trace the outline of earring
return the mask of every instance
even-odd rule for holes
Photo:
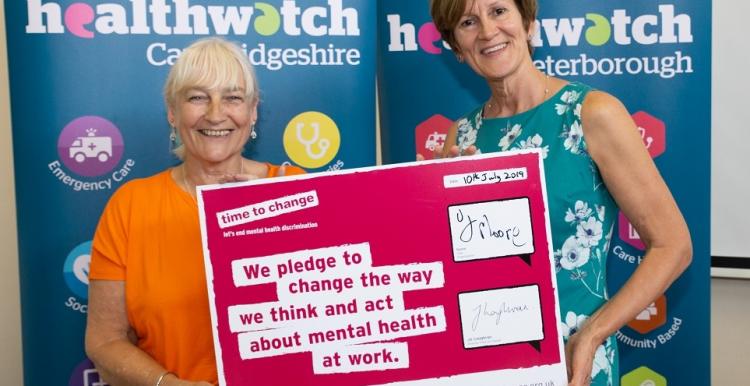
[[[177,137],[176,130],[174,126],[171,126],[171,128],[169,138],[172,145],[174,146],[177,140]]]
[[[250,136],[251,139],[255,140],[258,136],[257,132],[255,130],[255,124],[252,124],[250,130],[251,131]]]

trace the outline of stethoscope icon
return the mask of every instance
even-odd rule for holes
[[[303,138],[302,130],[305,126],[305,124],[301,122],[296,124],[296,132],[297,140],[303,145],[308,156],[313,159],[321,159],[326,153],[330,146],[330,142],[327,138],[320,139],[320,125],[316,122],[310,123],[310,125],[313,129],[313,134],[311,139]],[[314,154],[312,145],[317,144],[320,151]]]

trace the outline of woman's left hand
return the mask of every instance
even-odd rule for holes
[[[590,336],[584,328],[571,336],[565,347],[566,363],[569,382],[569,386],[585,386],[591,384],[591,375],[594,357],[600,342]]]

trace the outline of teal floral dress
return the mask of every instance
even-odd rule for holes
[[[533,109],[511,117],[495,118],[484,118],[482,105],[458,121],[457,144],[462,151],[474,144],[480,154],[515,149],[540,148],[544,161],[553,247],[560,301],[561,331],[566,342],[608,298],[606,287],[606,260],[617,210],[617,206],[603,182],[597,167],[588,153],[581,125],[582,102],[591,88],[579,83],[569,83],[554,95]],[[618,357],[615,337],[610,337],[596,351],[592,372],[592,385],[619,385]]]

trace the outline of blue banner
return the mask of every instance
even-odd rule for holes
[[[41,1],[5,1],[17,197],[25,379],[26,385],[93,385],[100,381],[83,351],[83,337],[87,307],[88,269],[90,246],[99,215],[110,195],[129,179],[151,175],[177,163],[170,153],[169,130],[161,91],[168,71],[184,47],[202,36],[220,35],[241,45],[256,68],[260,86],[258,137],[247,146],[247,157],[277,163],[288,161],[310,171],[367,166],[375,163],[375,123],[376,3],[365,0],[317,0],[297,1],[265,0],[261,2],[179,0]]]
[[[711,66],[711,2],[693,0],[676,2],[578,0],[563,2],[541,0],[536,32],[533,41],[535,66],[550,75],[585,83],[614,95],[626,105],[638,127],[644,142],[676,199],[692,231],[694,254],[693,264],[670,289],[616,334],[621,354],[620,372],[622,386],[649,384],[658,385],[710,385],[710,294],[709,258]],[[486,83],[465,64],[460,64],[440,36],[430,18],[427,2],[380,0],[378,4],[378,28],[379,44],[378,73],[384,162],[412,161],[417,153],[430,154],[435,145],[441,144],[451,123],[487,100],[490,93]],[[644,254],[644,245],[626,218],[620,214],[612,242],[608,268],[610,293],[614,293],[634,271]]]

